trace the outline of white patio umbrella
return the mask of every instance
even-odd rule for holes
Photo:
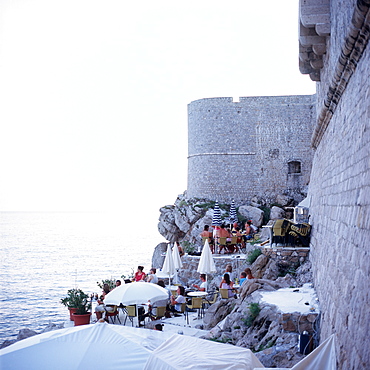
[[[179,252],[179,251],[177,246],[175,242],[172,249],[172,254],[174,265],[176,271],[175,278],[175,279],[178,284],[178,270],[183,266]]]
[[[167,290],[163,288],[158,285],[144,282],[134,282],[117,287],[110,292],[105,296],[104,303],[112,305],[119,305],[122,303],[123,305],[142,304],[148,301],[155,302],[159,300],[166,299],[168,298],[168,294]]]
[[[218,343],[211,341],[185,335],[175,334],[154,350],[148,359],[146,364],[144,370],[160,369],[165,370],[181,369],[188,370],[192,369],[213,370],[217,369],[234,370],[252,370],[255,368],[263,368],[262,364],[254,354],[248,349],[223,343]],[[181,353],[181,358],[188,359],[179,364],[179,353]]]
[[[163,272],[169,276],[169,284],[171,287],[171,274],[172,276],[175,272],[175,267],[172,255],[172,251],[171,248],[170,243],[168,243],[166,255],[162,269],[162,273]]]
[[[33,336],[0,350],[0,363],[2,369],[13,370],[32,370],[47,369],[60,370],[95,369],[99,368],[106,369],[127,369],[134,370],[143,368],[152,351],[164,342],[170,336],[165,333],[145,330],[98,322],[93,325],[86,325],[57,330]]]
[[[208,239],[206,239],[204,245],[203,249],[198,266],[197,272],[206,274],[206,278],[207,278],[207,274],[216,272],[217,271],[215,265],[211,250],[209,244]]]

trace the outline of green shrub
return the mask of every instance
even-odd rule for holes
[[[247,327],[250,327],[259,314],[261,310],[259,303],[251,303],[249,307],[249,311],[247,317],[243,319],[242,320]]]
[[[194,252],[196,248],[195,244],[188,241],[182,241],[181,244],[183,248],[184,252],[185,253],[186,253],[190,254]]]
[[[271,210],[269,207],[263,206],[257,207],[260,209],[264,212],[263,219],[263,224],[267,224],[270,218],[270,214]]]
[[[102,282],[97,282],[98,287],[102,289],[103,289],[104,284],[108,284],[110,290],[114,289],[115,287],[115,285],[116,279],[111,278],[109,279],[102,280]]]
[[[249,264],[253,264],[258,257],[258,256],[262,254],[261,250],[258,248],[255,249],[249,253],[248,258],[247,256],[247,261]]]

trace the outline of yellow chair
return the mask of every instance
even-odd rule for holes
[[[228,243],[228,244],[230,252],[234,253],[234,247],[235,249],[235,253],[238,249],[239,251],[239,248],[237,244],[237,241],[238,237],[236,236],[235,236],[231,237],[231,239],[230,243]],[[232,251],[231,249],[232,247]]]
[[[220,288],[220,294],[222,299],[228,299],[229,297],[229,289],[226,289]]]
[[[191,310],[196,309],[198,312],[198,318],[203,316],[203,301],[202,297],[192,297],[192,303],[190,304],[191,305],[187,304],[187,308]]]
[[[208,306],[208,307],[213,304],[217,301],[218,295],[219,294],[217,291],[213,293],[213,298],[210,300],[206,298],[203,298],[203,304],[207,304]]]
[[[224,249],[226,250],[227,241],[226,243],[227,238],[225,237],[219,237],[218,240],[219,249],[218,253],[220,253],[222,249]]]
[[[165,316],[166,308],[165,306],[160,306],[158,307],[152,307],[156,309],[156,314],[152,314],[152,316],[150,316],[156,320]]]
[[[137,306],[135,305],[130,305],[125,307],[126,315],[124,323],[124,326],[128,317],[132,324],[132,326],[134,326],[133,322],[135,317],[137,317]]]

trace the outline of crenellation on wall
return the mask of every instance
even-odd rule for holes
[[[260,96],[256,97],[241,97],[237,103],[231,98],[213,98],[196,100],[188,105],[189,134],[188,155],[188,181],[187,194],[190,198],[197,197],[229,202],[234,199],[237,204],[247,203],[254,196],[269,197],[272,203],[278,194],[287,193],[297,197],[297,201],[302,199],[302,189],[308,184],[313,152],[308,145],[312,132],[313,120],[315,116],[315,96]],[[300,173],[288,174],[288,163],[293,159],[300,162]]]

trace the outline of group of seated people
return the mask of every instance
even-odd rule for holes
[[[216,253],[216,247],[218,244],[220,248],[218,252],[219,254],[223,249],[225,253],[234,253],[237,249],[236,244],[240,244],[244,248],[247,241],[253,238],[258,231],[258,227],[254,226],[251,220],[248,220],[245,224],[244,232],[236,221],[231,228],[227,228],[225,224],[223,224],[220,226],[214,226],[212,231],[210,231],[210,226],[205,224],[204,229],[200,235],[203,239],[207,237],[212,253]],[[219,244],[220,238],[226,238],[226,245]],[[231,244],[232,237],[237,237],[235,244]]]
[[[155,320],[157,317],[156,307],[166,307],[166,317],[177,316],[181,315],[181,305],[187,302],[186,292],[184,287],[180,285],[177,288],[176,295],[173,295],[170,290],[166,288],[163,280],[158,280],[155,268],[151,268],[149,274],[145,274],[143,266],[139,266],[132,280],[134,282],[146,282],[156,284],[168,290],[168,298],[151,303],[149,301],[148,311],[145,313],[143,309],[138,311],[139,325],[147,316]],[[228,289],[228,294],[230,298],[235,296],[234,280],[240,287],[248,279],[254,279],[250,268],[247,268],[239,274],[239,278],[237,278],[232,270],[232,265],[228,264],[223,275],[219,288],[222,289]],[[107,312],[111,312],[114,310],[114,306],[104,305],[104,297],[110,292],[109,284],[104,284],[102,293],[97,302],[98,304],[95,309],[97,320],[103,318],[108,321],[104,314]],[[193,284],[189,289],[203,292],[207,292],[207,281],[206,274],[200,274],[200,284]],[[115,285],[117,287],[121,285],[121,281],[117,280]]]
[[[236,292],[234,286],[234,282],[239,283],[239,287],[241,287],[247,279],[254,279],[254,276],[253,276],[250,268],[246,268],[245,270],[240,272],[239,278],[236,277],[234,278],[235,275],[232,270],[232,264],[231,266],[230,264],[226,266],[226,269],[220,284],[220,289],[228,289],[228,294],[229,298],[234,297]]]

